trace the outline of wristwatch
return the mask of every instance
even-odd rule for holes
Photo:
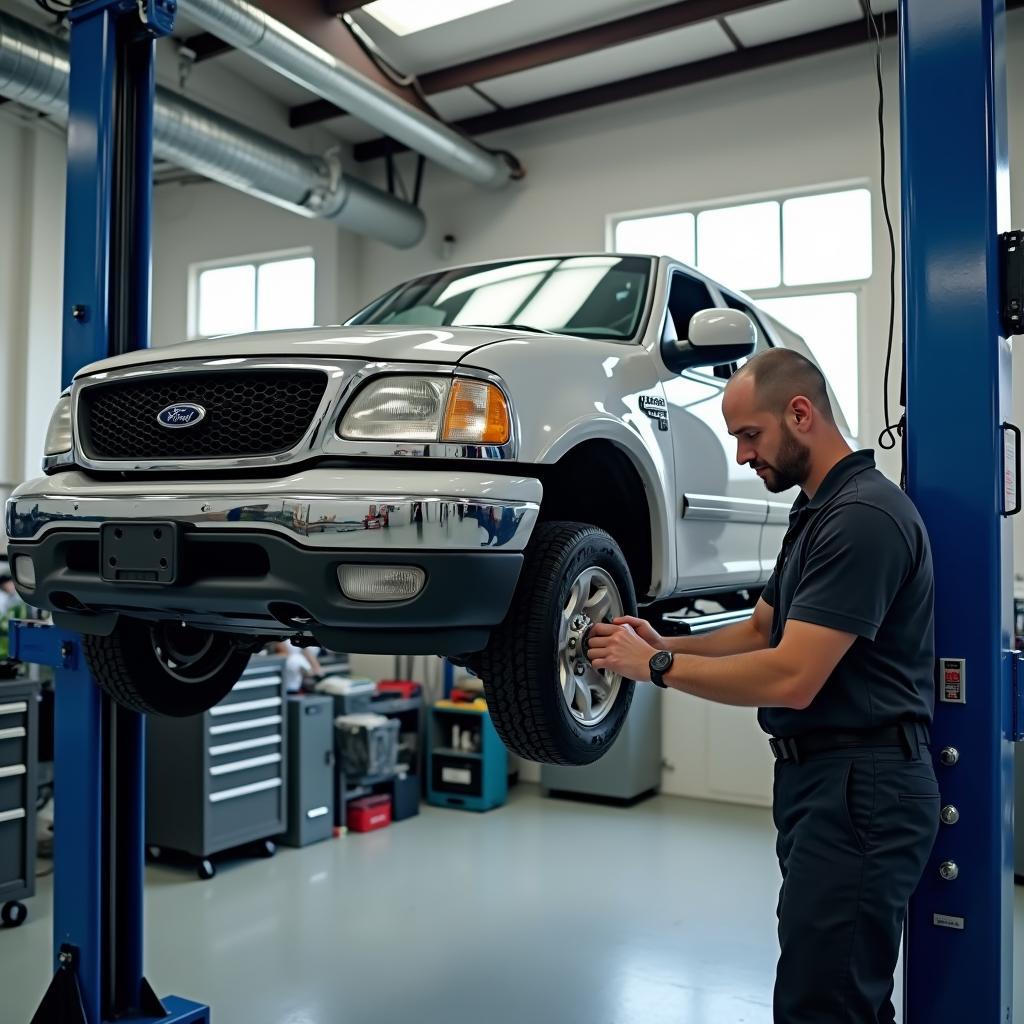
[[[671,669],[674,659],[673,653],[666,651],[658,651],[649,661],[649,668],[651,675],[651,681],[657,686],[661,688],[667,688],[667,685],[663,678],[664,674]]]

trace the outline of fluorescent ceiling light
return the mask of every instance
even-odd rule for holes
[[[512,0],[423,0],[375,0],[363,8],[364,12],[372,16],[396,35],[403,36],[427,29],[506,4]]]

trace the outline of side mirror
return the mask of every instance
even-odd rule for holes
[[[699,311],[691,318],[688,331],[688,339],[678,339],[671,342],[673,369],[680,371],[692,367],[721,365],[731,363],[751,355],[755,348],[757,339],[756,330],[752,321],[744,312],[726,308],[714,308]]]

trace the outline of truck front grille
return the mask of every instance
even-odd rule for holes
[[[327,376],[319,370],[254,369],[248,370],[185,373],[135,380],[123,380],[89,386],[81,391],[79,402],[78,439],[84,453],[91,460],[184,460],[268,456],[290,451],[308,431],[326,390]],[[185,403],[199,405],[205,412],[205,417],[192,426],[174,429],[162,425],[157,416],[168,407]]]

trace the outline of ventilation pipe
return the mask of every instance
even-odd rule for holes
[[[420,209],[345,173],[335,157],[314,158],[159,86],[154,113],[154,151],[159,157],[201,175],[310,217],[317,217],[400,248],[410,247],[421,241],[426,225]],[[0,11],[0,95],[63,120],[67,115],[70,69],[67,45],[60,39]]]
[[[332,102],[411,149],[479,185],[496,188],[506,185],[514,170],[504,156],[488,152],[448,126],[401,99],[246,0],[179,0],[180,13],[217,37],[325,99]]]

